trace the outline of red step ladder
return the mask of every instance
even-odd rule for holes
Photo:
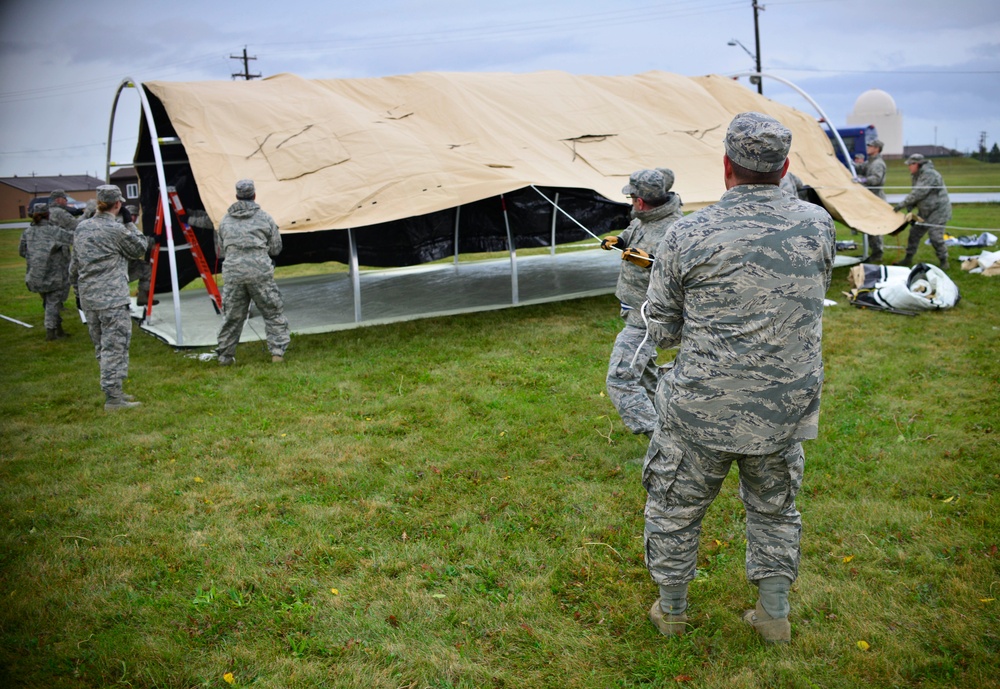
[[[186,212],[174,187],[167,187],[167,194],[170,203],[176,215],[187,244],[173,247],[176,250],[190,248],[194,260],[209,296],[212,301],[217,313],[222,313],[222,298],[194,231],[186,221]],[[150,293],[145,310],[145,317],[149,318],[153,305],[152,292],[155,285],[161,246],[159,240],[153,246],[151,258],[152,263],[151,286]],[[161,197],[157,207],[155,227],[155,235],[159,237],[163,236],[165,224],[165,215]]]

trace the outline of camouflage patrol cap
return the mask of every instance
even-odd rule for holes
[[[51,204],[55,199],[60,198],[66,199],[67,195],[65,191],[61,189],[57,189],[50,192],[49,198]]]
[[[787,158],[792,136],[791,131],[772,117],[756,112],[745,112],[737,115],[730,124],[725,137],[725,150],[730,161],[746,169],[759,172],[775,172],[781,170]]]
[[[126,201],[123,196],[119,187],[115,185],[101,185],[97,187],[96,196],[98,202],[106,204],[113,204],[118,201]]]
[[[674,183],[675,179],[675,174],[671,169],[667,168],[657,168],[656,170],[662,174],[664,178],[664,189],[667,193],[670,191]]]
[[[241,179],[236,184],[236,198],[238,199],[247,200],[255,198],[255,186],[253,180],[249,179]]]
[[[136,216],[138,215],[138,210],[137,206],[130,204],[126,206],[126,208],[129,212],[131,215]]]
[[[867,146],[877,147],[879,151],[883,150],[884,146],[882,141],[876,138],[871,140],[867,142]]]
[[[622,193],[629,196],[635,196],[651,204],[663,203],[667,198],[667,193],[664,182],[664,176],[660,171],[652,169],[634,171],[630,176],[629,183],[623,187]]]
[[[924,155],[917,153],[909,156],[906,160],[906,165],[915,164],[921,165],[927,162],[927,160]]]
[[[36,203],[32,209],[32,215],[48,212],[48,204],[44,203]]]

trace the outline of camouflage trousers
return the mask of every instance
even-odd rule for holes
[[[910,227],[906,251],[907,256],[912,257],[917,253],[921,241],[926,233],[932,245],[939,260],[945,260],[948,256],[948,249],[944,242],[945,225],[951,218],[951,211],[948,206],[931,212],[922,223],[915,223]]]
[[[658,426],[657,414],[653,405],[658,376],[655,360],[657,354],[655,344],[650,338],[643,344],[647,332],[645,328],[626,324],[616,338],[610,357],[606,380],[606,387],[610,399],[626,426],[635,434],[651,432]],[[630,365],[635,357],[635,367]]]
[[[267,278],[255,283],[225,283],[223,287],[223,300],[224,320],[219,332],[217,352],[221,356],[233,357],[248,314],[251,301],[257,306],[264,320],[267,346],[272,355],[283,355],[290,342],[290,327],[287,319],[283,314],[283,303],[279,289],[272,278]]]
[[[744,455],[714,450],[689,442],[671,431],[660,428],[653,436],[644,465],[642,481],[647,493],[644,536],[646,564],[652,578],[658,586],[675,586],[688,583],[695,578],[701,524],[708,507],[717,495],[734,461],[739,468],[739,495],[746,510],[746,576],[752,583],[767,577],[780,576],[796,581],[800,556],[801,518],[794,501],[802,482],[804,459],[801,443],[794,443],[770,455]]]
[[[128,261],[128,277],[129,281],[138,280],[137,299],[137,304],[144,305],[148,300],[150,293],[152,271],[152,267],[149,261],[142,259]]]
[[[96,357],[100,365],[100,388],[108,395],[117,396],[122,392],[122,383],[128,377],[129,352],[132,324],[129,306],[123,306],[106,309],[85,311],[89,334],[94,345]]]
[[[867,235],[868,245],[868,256],[876,256],[881,257],[883,254],[883,237],[880,235]]]
[[[44,311],[44,326],[47,330],[59,328],[62,324],[61,313],[62,308],[66,297],[63,293],[65,290],[61,288],[56,291],[39,293],[42,299]]]

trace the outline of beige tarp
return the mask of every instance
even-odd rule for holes
[[[446,209],[532,185],[592,189],[610,199],[625,201],[620,191],[633,169],[668,166],[677,173],[674,187],[690,210],[716,201],[724,191],[722,176],[723,136],[733,114],[751,109],[774,115],[793,131],[790,169],[816,190],[831,213],[851,226],[876,235],[896,230],[903,220],[885,203],[852,181],[815,118],[761,96],[730,79],[717,76],[691,78],[663,72],[613,77],[581,76],[558,72],[523,73],[426,73],[371,79],[308,80],[287,74],[250,82],[146,82],[145,87],[162,102],[178,136],[184,144],[206,210],[217,223],[233,200],[236,180],[254,178],[260,203],[273,215],[283,233],[361,227]]]

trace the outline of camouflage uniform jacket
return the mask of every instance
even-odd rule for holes
[[[80,222],[74,234],[73,247],[73,257],[70,274],[71,282],[76,285],[82,308],[86,310],[103,310],[129,304],[128,260],[143,258],[148,246],[147,238],[131,223],[123,225],[110,213],[98,212],[94,217]]]
[[[680,195],[671,192],[667,201],[662,205],[649,210],[635,213],[632,221],[626,229],[619,234],[621,242],[625,247],[640,249],[659,259],[659,248],[668,228],[682,217]],[[622,261],[616,288],[616,296],[622,304],[630,307],[635,311],[626,318],[630,325],[644,326],[638,309],[645,300],[650,277],[650,269],[641,267],[627,261]]]
[[[663,258],[654,263],[648,294],[649,333],[661,347],[679,346],[674,367],[661,377],[654,402],[663,426],[686,436],[689,440],[715,450],[756,455],[773,453],[788,444],[816,437],[823,366],[821,355],[822,313],[836,250],[833,220],[823,208],[784,195],[777,185],[741,185],[728,190],[717,203],[676,222],[664,240]]]
[[[860,165],[856,166],[856,170],[859,176],[864,178],[863,184],[873,193],[880,198],[884,200],[886,199],[883,188],[887,172],[887,168],[885,162],[880,154],[876,154]]]
[[[28,290],[38,293],[44,293],[58,291],[67,287],[71,256],[70,249],[73,243],[73,234],[43,219],[40,223],[29,226],[24,232],[20,240],[19,254],[26,259],[27,267],[25,281]]]
[[[270,257],[278,255],[282,249],[282,241],[278,227],[270,215],[261,209],[253,200],[239,200],[229,208],[219,224],[216,236],[217,255],[223,259],[223,279],[230,284],[257,282],[264,278],[272,278],[274,268]]]
[[[916,207],[919,216],[927,218],[935,211],[947,208],[950,216],[951,206],[949,196],[941,175],[934,167],[930,160],[921,165],[916,174],[911,175],[912,185],[912,190],[899,205],[908,209]]]
[[[52,203],[49,207],[49,218],[51,223],[71,232],[77,227],[79,220],[61,206]]]

